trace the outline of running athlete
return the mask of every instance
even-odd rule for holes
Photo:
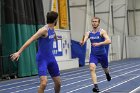
[[[58,16],[58,13],[57,13],[53,11],[50,12],[48,12],[46,18],[47,16],[47,25],[46,25],[38,30],[29,40],[27,40],[25,44],[20,48],[18,52],[11,54],[11,59],[12,61],[16,60],[16,62],[19,58],[24,49],[28,47],[32,42],[38,39],[38,51],[36,57],[37,64],[38,68],[38,72],[40,79],[40,85],[38,89],[38,93],[44,93],[45,87],[46,89],[47,81],[47,69],[52,78],[54,82],[54,87],[55,93],[60,93],[61,82],[60,77],[60,73],[58,65],[54,56],[52,52],[54,38],[55,38],[54,26],[56,25]]]
[[[92,17],[94,18],[90,21],[92,21],[92,25],[93,29],[92,31],[86,33],[84,38],[81,42],[80,41],[81,45],[85,45],[84,44],[88,39],[89,37],[91,44],[91,51],[89,61],[89,66],[91,74],[91,76],[94,86],[92,90],[94,92],[99,92],[98,84],[97,83],[96,68],[97,64],[100,63],[105,73],[107,81],[110,81],[111,79],[111,77],[109,73],[108,64],[108,56],[107,52],[109,51],[106,51],[105,46],[106,45],[110,44],[111,42],[111,41],[106,31],[100,28],[99,26],[100,22],[100,18],[96,17]]]

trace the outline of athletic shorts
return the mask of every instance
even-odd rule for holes
[[[89,63],[95,63],[96,67],[99,62],[103,68],[108,68],[108,58],[107,54],[97,55],[90,54]]]
[[[37,58],[37,62],[38,72],[39,76],[47,76],[47,73],[49,73],[51,77],[61,76],[60,75],[60,73],[58,65],[56,59],[54,57],[50,58],[52,57],[49,58],[45,59],[47,58],[43,59],[43,58],[38,60]]]

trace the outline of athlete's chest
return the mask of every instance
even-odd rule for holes
[[[100,32],[94,33],[91,32],[89,35],[90,40],[97,40],[101,39]]]

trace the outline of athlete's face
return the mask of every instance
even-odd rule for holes
[[[95,29],[99,26],[100,22],[99,24],[99,19],[94,19],[93,17],[92,22],[92,27]]]

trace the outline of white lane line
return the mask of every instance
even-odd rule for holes
[[[129,68],[120,69],[110,73],[114,73],[117,72],[128,69],[139,66],[140,65],[135,65],[137,66],[130,66],[132,67],[126,66]],[[33,89],[39,87],[38,85],[37,87],[33,87],[26,89],[20,90],[13,92],[10,93],[15,93],[28,90]],[[82,81],[74,82],[67,85],[71,85],[77,83],[82,82],[83,80]],[[51,89],[48,89],[44,91],[49,91],[53,89],[52,87]],[[89,80],[92,79],[88,77],[88,79],[84,79],[85,82],[85,80]],[[96,77],[99,77],[104,76],[104,74],[102,75]],[[118,66],[115,68],[112,69],[116,69]],[[60,86],[62,87],[66,86],[64,85],[65,86]],[[52,84],[53,84],[53,83],[52,82]]]
[[[140,86],[131,91],[128,93],[133,93],[140,92]]]
[[[23,83],[27,82],[30,83],[27,81],[36,81],[37,79],[31,79],[29,80],[24,81],[13,83],[8,84],[4,85],[1,85],[0,87],[10,86],[11,85]],[[88,71],[90,70],[86,71],[88,69],[85,69],[85,71],[82,70],[84,72],[81,72],[79,74],[78,71],[82,71],[80,70],[82,69],[79,70],[78,69],[77,73],[72,74],[70,75],[63,76],[60,78],[64,78],[70,76],[81,74],[86,72],[90,72]],[[122,67],[122,64],[118,64],[120,65],[116,65],[110,68],[118,67]],[[127,66],[135,64],[133,63],[131,64],[124,65],[126,64],[123,65],[126,66]],[[30,85],[31,84],[35,84],[33,83],[28,84]],[[52,79],[47,79],[50,80]],[[75,71],[73,71],[75,72],[77,71]],[[34,82],[36,83],[38,82]],[[25,85],[27,85],[26,83]],[[23,84],[22,86],[24,86]],[[15,85],[14,87],[16,87]],[[99,69],[98,68],[98,70],[99,70]],[[38,80],[39,80],[40,79],[38,79]]]
[[[35,82],[33,83],[27,84],[19,86],[15,86],[13,87],[7,88],[0,90],[1,91],[3,91],[9,89],[17,88],[29,85],[37,83],[38,83],[40,82]],[[63,80],[62,78],[62,81],[64,81],[70,80],[82,77],[89,75],[90,74],[84,74],[86,75],[81,75],[76,77]],[[112,69],[117,69],[118,68],[123,66],[116,66]],[[134,66],[131,66],[131,69],[133,67],[137,67],[138,65]],[[54,83],[52,82],[53,83],[48,83],[48,85],[50,85]],[[130,66],[126,65],[124,65],[128,67]],[[99,71],[97,73],[101,72],[103,71]],[[80,74],[83,72],[79,73]],[[129,65],[130,65],[130,64],[129,63]],[[85,72],[86,72],[86,71],[85,70]],[[88,70],[88,72],[89,72],[89,71]]]
[[[75,92],[88,87],[93,86],[93,84],[91,84],[80,88],[78,88],[74,90],[67,92],[65,93],[70,93]],[[135,70],[125,73],[122,74],[111,78],[113,79],[118,78],[118,77],[123,76],[130,73],[137,71],[139,71],[140,69],[135,69]],[[103,80],[98,83],[101,83],[105,81],[107,80]]]
[[[138,76],[137,76],[127,80],[117,84],[111,87],[107,88],[104,90],[99,93],[102,93],[106,91],[116,87],[128,82],[135,79],[140,77],[140,75]]]
[[[0,88],[3,87],[13,85],[23,83],[31,81],[32,83],[32,81],[36,81],[38,79],[39,81],[39,78],[35,78],[35,79],[26,80],[14,83],[7,84],[3,85],[0,86]],[[70,76],[75,75],[75,73],[74,74],[68,75],[67,76]],[[82,70],[82,71],[86,71],[88,69],[86,69]],[[61,77],[67,77],[65,76],[63,76]],[[51,80],[53,79],[49,79],[47,80]],[[76,72],[76,71],[72,71],[74,72]],[[79,70],[80,71],[81,73],[81,70]],[[51,76],[46,76],[49,77]],[[77,73],[78,73],[79,72],[77,72]],[[65,74],[65,73],[64,72],[64,74]]]
[[[15,82],[15,83],[5,84],[0,86],[0,89],[1,87],[10,86],[10,85],[20,84],[21,83],[29,82],[30,81],[32,82],[32,81],[36,81],[37,80],[37,78],[34,79],[30,79],[30,80],[24,80],[25,81]],[[71,74],[71,76],[76,74],[74,72],[77,72],[78,73],[79,70],[81,72],[81,69],[69,72],[71,72],[62,73],[62,75],[65,75],[66,74],[74,73],[74,74]],[[115,66],[129,65],[127,63],[122,63],[123,64],[115,65]],[[85,70],[86,72],[87,68],[82,69],[83,72]],[[103,68],[99,68],[98,70]],[[62,76],[62,77],[66,77],[66,76]],[[133,65],[134,63],[130,64]],[[110,66],[110,68],[113,68]],[[47,76],[47,77],[50,77],[50,76]],[[51,79],[48,79],[48,80],[51,80]],[[114,65],[113,65],[114,66]],[[70,75],[69,75],[70,76]],[[39,78],[38,78],[39,79]]]

